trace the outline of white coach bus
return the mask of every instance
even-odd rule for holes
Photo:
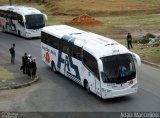
[[[78,83],[84,87],[88,92],[92,92],[104,99],[108,98],[112,98],[126,95],[131,94],[137,92],[138,87],[137,80],[137,71],[136,67],[139,67],[142,64],[138,55],[130,51],[125,47],[117,42],[113,40],[93,33],[80,30],[69,26],[63,25],[56,25],[54,26],[47,26],[42,29],[41,38],[41,49],[42,59],[45,63],[51,67],[54,72],[59,72]],[[136,62],[136,66],[135,65]]]
[[[28,38],[36,37],[40,37],[41,33],[41,29],[45,26],[45,20],[47,20],[47,16],[36,9],[31,7],[17,6],[0,6],[0,26],[3,32],[8,32],[19,35],[20,36]]]

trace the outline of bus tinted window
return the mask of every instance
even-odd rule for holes
[[[17,20],[17,14],[13,12],[9,12],[8,16],[10,19]]]
[[[53,46],[53,42],[52,37],[49,36],[49,38],[47,40],[48,45],[52,47]]]
[[[68,42],[64,41],[61,42],[62,46],[62,49],[61,47],[62,51],[63,52],[67,54],[69,54],[69,46]]]
[[[69,44],[69,43],[61,39],[59,39],[59,43],[60,47],[59,45],[59,50],[65,53],[70,55]]]
[[[3,17],[4,15],[3,11],[0,10],[0,17]]]
[[[18,22],[21,26],[24,26],[23,17],[21,15],[17,14],[17,18]]]
[[[29,29],[39,29],[45,26],[45,20],[42,14],[36,14],[32,15],[27,15],[25,16],[26,22],[26,28]]]
[[[1,10],[0,11],[0,17],[5,17],[6,13],[5,11]]]
[[[47,40],[47,34],[43,32],[41,32],[41,41],[46,44],[47,44],[46,38]]]
[[[53,40],[52,38],[53,42],[52,48],[53,47],[57,49],[59,49],[59,39],[57,37],[53,37],[52,35]]]
[[[70,45],[70,55],[75,58],[79,60],[82,60],[81,55],[81,48],[75,45],[71,44]]]
[[[95,76],[99,79],[99,73],[97,61],[92,55],[85,51],[83,51],[83,63],[93,72]]]
[[[54,48],[58,49],[59,47],[59,39],[58,38],[44,32],[42,32],[41,35],[41,41],[46,44],[49,45]]]
[[[102,76],[102,79],[104,83],[124,83],[130,80],[135,78],[136,74],[136,70],[134,65],[134,61],[132,57],[132,55],[128,54],[122,54],[120,55],[116,55],[112,56],[104,57],[101,58],[103,65],[103,72],[101,72]]]

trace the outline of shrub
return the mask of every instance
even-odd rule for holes
[[[147,33],[146,36],[148,38],[155,38],[156,36],[150,33]]]
[[[159,36],[155,39],[158,39],[156,40],[160,42],[160,36]]]
[[[141,38],[143,39],[139,39],[138,43],[143,44],[147,44],[149,41],[150,40],[145,37]]]
[[[147,34],[140,39],[139,38],[138,43],[142,44],[146,44],[149,43],[150,39],[149,41],[149,38],[155,38],[156,36],[150,33]]]

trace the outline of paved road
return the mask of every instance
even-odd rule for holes
[[[38,72],[41,78],[41,79],[38,83],[31,86],[16,90],[12,90],[0,91],[0,111],[29,111],[81,111],[79,112],[88,111],[114,111],[112,112],[121,111],[160,111],[160,71],[156,69],[146,65],[142,65],[141,69],[139,69],[139,90],[137,94],[135,94],[119,98],[111,99],[107,100],[103,100],[92,94],[86,93],[83,88],[70,80],[59,74],[55,74],[41,61],[40,48],[40,40],[38,39],[30,40],[26,40],[13,35],[8,34],[0,32],[0,51],[5,54],[9,56],[9,52],[8,50],[12,43],[16,43],[16,59],[21,60],[21,56],[26,52],[36,56],[37,58],[38,68]]]

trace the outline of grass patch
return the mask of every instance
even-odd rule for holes
[[[159,36],[160,34],[160,29],[159,31],[160,23],[160,15],[158,15],[160,12],[159,5],[160,7],[160,0],[99,0],[101,1],[93,0],[44,0],[48,3],[42,4],[34,2],[37,0],[32,0],[32,2],[25,2],[25,0],[13,0],[13,4],[23,5],[27,6],[31,6],[39,9],[43,12],[47,14],[48,14],[49,18],[48,17],[47,25],[55,25],[64,24],[69,21],[72,20],[73,16],[77,16],[77,15],[86,13],[103,22],[103,24],[95,26],[73,26],[81,29],[87,31],[93,32],[116,40],[122,44],[126,46],[126,41],[125,39],[128,32],[130,32],[131,33],[133,38],[133,42],[135,42],[140,38],[148,33],[155,34],[153,35]],[[160,46],[156,47],[141,48],[134,43],[133,45],[134,47],[131,51],[135,52],[141,56],[141,58],[155,63],[160,64]],[[0,5],[5,5],[9,3],[8,0],[0,0]],[[14,2],[17,1],[19,2]]]
[[[132,46],[133,44],[133,48],[129,50],[131,50],[133,52],[137,53],[141,58],[141,59],[149,61],[160,65],[160,46],[156,47],[152,47],[142,46],[138,46],[137,43],[133,43]],[[127,47],[127,43],[126,40],[122,39],[121,39],[117,40],[117,41],[126,47]]]
[[[11,0],[13,1],[12,4],[15,5],[24,5],[31,6],[35,7],[48,14],[57,14],[74,15],[78,15],[86,13],[90,15],[97,16],[108,16],[127,15],[131,15],[150,14],[159,13],[160,11],[159,7],[160,5],[160,1],[158,0],[99,0],[101,1],[93,0]],[[0,5],[4,5],[9,4],[9,0],[0,0]]]
[[[160,65],[160,47],[141,47],[136,45],[135,44],[134,49],[130,50],[133,51],[140,55],[141,59],[143,59],[151,62],[156,63]]]
[[[154,63],[160,64],[160,46],[156,47],[143,47],[143,49],[139,46],[136,43],[139,38],[147,34],[148,33],[152,33],[157,36],[158,36],[159,29],[160,25],[159,21],[160,17],[159,15],[143,15],[141,16],[129,16],[123,17],[125,16],[111,17],[94,17],[97,19],[103,22],[103,24],[102,25],[88,26],[76,26],[78,25],[72,26],[86,31],[87,31],[96,33],[113,39],[117,41],[127,47],[126,37],[127,33],[127,32],[131,32],[132,36],[133,36],[133,46],[134,48],[130,50],[140,55],[141,58]],[[65,22],[72,19],[74,17],[70,16],[54,16],[48,18],[50,19],[47,22],[48,25],[65,24]]]
[[[48,6],[50,6],[51,10],[48,11],[53,12],[57,12],[70,15],[78,15],[84,13],[91,14],[89,15],[101,16],[118,15],[122,15],[139,14],[145,14],[156,13],[160,11],[159,9],[160,1],[156,0],[99,0],[101,1],[93,0],[61,0],[57,1],[48,1]],[[55,9],[53,10],[52,8],[56,8],[56,11]]]
[[[0,66],[0,80],[4,80],[15,79],[13,73],[10,72],[6,69]]]
[[[129,32],[133,35],[133,39],[137,39],[147,34],[147,33],[151,33],[157,35],[158,37],[159,33],[160,21],[160,15],[144,15],[140,16],[122,16],[114,17],[116,16],[104,17],[93,17],[96,18],[98,20],[103,22],[104,23],[100,25],[90,26],[73,26],[84,30],[85,30],[97,33],[101,35],[106,36],[112,38],[118,39],[125,38],[127,33]],[[75,17],[69,16],[52,16],[48,18],[47,25],[64,24],[70,20],[71,20]]]

